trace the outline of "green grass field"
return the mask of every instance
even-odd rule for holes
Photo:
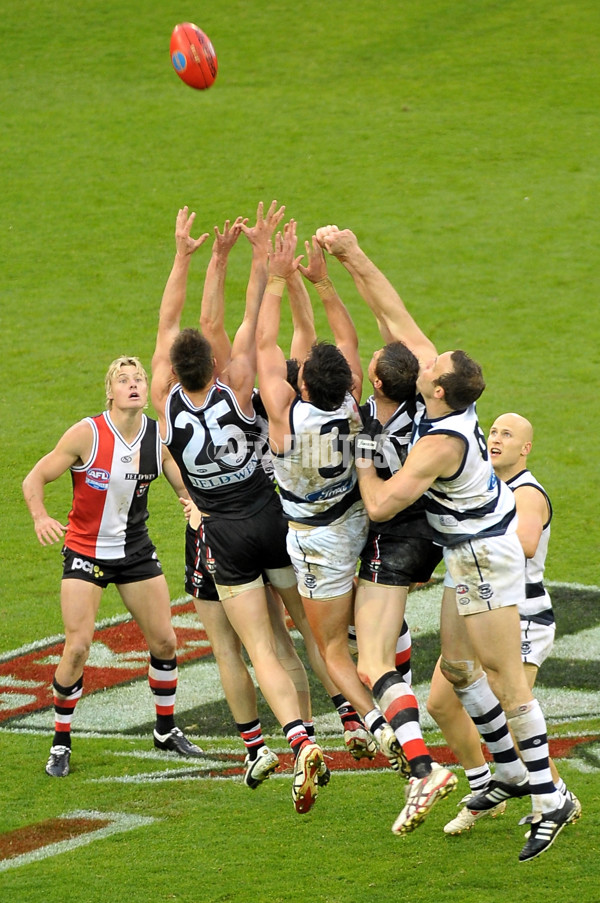
[[[71,423],[102,408],[104,372],[117,353],[134,353],[150,364],[161,292],[172,263],[175,214],[184,203],[197,211],[198,234],[276,197],[298,221],[301,240],[330,221],[354,229],[366,251],[387,272],[418,321],[441,350],[462,346],[483,363],[488,386],[478,406],[484,429],[500,411],[516,410],[533,420],[536,431],[532,468],[551,494],[555,515],[547,576],[556,583],[600,587],[595,465],[599,408],[596,389],[600,341],[599,184],[600,9],[595,1],[383,0],[269,5],[250,0],[191,7],[170,1],[4,2],[1,26],[4,65],[0,73],[2,188],[0,195],[2,439],[0,446],[0,654],[60,633],[58,548],[39,547],[20,492],[21,478]],[[596,901],[600,781],[595,760],[563,767],[584,803],[585,817],[539,862],[517,866],[521,835],[513,816],[452,842],[439,835],[452,800],[433,812],[424,827],[399,843],[388,830],[399,808],[397,781],[390,773],[339,775],[307,819],[293,817],[287,777],[250,794],[239,782],[202,779],[142,785],[92,783],[101,776],[134,773],[147,766],[113,753],[149,748],[145,737],[81,737],[78,770],[65,782],[49,782],[40,770],[47,753],[48,735],[1,730],[0,830],[7,832],[79,809],[124,812],[157,819],[153,824],[0,874],[2,897],[26,901],[95,900],[272,901],[308,898],[329,903],[406,898],[473,903],[504,901],[517,881],[519,900]],[[598,596],[591,592],[562,605],[566,636],[585,631],[587,665],[579,667],[575,642],[553,664],[546,688],[550,700],[565,685],[600,694],[596,673]],[[191,18],[210,35],[219,57],[219,79],[207,93],[187,89],[170,68],[169,37],[174,24]],[[175,599],[183,593],[183,525],[171,491],[164,482],[152,489],[150,527]],[[329,269],[359,328],[365,365],[379,341],[374,321],[334,260]],[[228,266],[228,325],[240,322],[250,251],[240,240]],[[202,248],[193,263],[185,325],[196,323],[208,249]],[[48,507],[58,518],[67,515],[71,483],[66,477],[48,489]],[[599,707],[581,723],[555,717],[553,730],[598,730]],[[104,595],[102,618],[123,612],[113,590]],[[183,724],[198,724],[199,712],[182,711]],[[239,745],[221,736],[214,744]],[[418,609],[410,627],[420,630]]]

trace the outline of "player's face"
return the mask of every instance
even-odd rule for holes
[[[368,379],[372,385],[377,377],[376,374],[376,369],[377,363],[384,349],[380,349],[375,351],[372,357],[368,367]]]
[[[148,385],[145,376],[133,366],[123,366],[115,375],[111,382],[111,390],[113,401],[113,408],[125,409],[142,408],[146,405],[148,396]]]
[[[503,468],[515,465],[527,447],[527,438],[524,434],[520,424],[511,417],[507,415],[497,418],[490,429],[487,444],[493,466]]]
[[[436,386],[435,381],[445,374],[453,371],[452,352],[446,352],[421,364],[417,381],[417,390],[425,399],[433,397]]]

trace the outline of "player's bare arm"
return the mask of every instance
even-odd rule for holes
[[[534,486],[522,486],[515,489],[514,494],[518,518],[517,534],[522,546],[526,558],[532,558],[535,554],[544,528],[550,517],[547,500],[544,494]]]
[[[358,402],[362,393],[362,381],[363,377],[358,346],[358,336],[352,318],[337,292],[328,274],[326,261],[321,246],[314,235],[312,241],[305,244],[308,261],[308,266],[297,265],[299,269],[305,277],[315,285],[323,304],[330,328],[333,334],[335,343],[346,359],[351,369],[353,376],[353,393]]]
[[[223,378],[235,392],[244,410],[249,414],[251,407],[250,399],[256,375],[256,348],[255,337],[258,315],[267,280],[270,243],[272,235],[283,216],[285,208],[273,200],[265,216],[263,202],[259,202],[255,226],[250,227],[246,223],[241,226],[252,247],[252,257],[250,273],[247,289],[244,316],[233,341],[230,364]]]
[[[34,528],[39,541],[43,546],[62,541],[66,526],[48,514],[44,503],[45,494],[44,489],[47,484],[53,482],[75,465],[80,465],[88,461],[92,450],[92,429],[86,421],[79,421],[66,431],[52,451],[40,459],[25,478],[22,485],[23,494],[34,523]]]
[[[293,331],[290,352],[290,357],[302,363],[308,355],[312,346],[317,339],[312,304],[303,278],[300,272],[296,268],[287,281],[288,298],[292,317]]]
[[[360,489],[367,511],[371,519],[377,521],[386,521],[415,502],[432,484],[439,477],[450,477],[459,469],[463,459],[465,450],[464,443],[456,437],[439,434],[421,438],[411,450],[402,468],[388,480],[382,480],[377,474],[372,462],[357,460],[357,470]]]
[[[300,258],[295,257],[297,239],[294,220],[284,228],[284,233],[276,235],[270,257],[269,277],[261,305],[256,332],[256,342],[259,390],[269,418],[269,435],[272,447],[276,449],[283,449],[289,428],[289,409],[296,394],[287,381],[287,368],[284,354],[278,344],[281,313],[281,302],[286,282],[291,278]]]
[[[230,220],[226,220],[222,232],[215,225],[211,258],[207,268],[202,297],[200,319],[200,329],[211,345],[215,359],[215,368],[218,376],[227,367],[231,354],[231,343],[225,328],[225,285],[228,261],[230,252],[242,232],[242,224],[247,221],[239,215],[231,225]]]
[[[179,467],[167,447],[163,444],[162,449],[162,464],[163,472],[167,480],[182,503],[189,498],[189,494],[184,484]]]
[[[354,233],[347,229],[341,230],[336,226],[327,226],[317,231],[317,236],[320,243],[328,252],[337,257],[352,276],[359,292],[372,310],[380,326],[380,331],[386,341],[396,340],[404,342],[413,352],[419,360],[426,360],[437,354],[435,346],[422,331],[408,311],[398,293],[386,277],[367,256],[360,247]]]
[[[164,290],[159,313],[159,322],[155,349],[152,361],[152,385],[151,390],[152,402],[160,418],[164,412],[165,401],[174,380],[169,357],[170,348],[180,329],[181,315],[185,302],[189,267],[192,255],[208,238],[209,234],[205,233],[195,240],[190,233],[197,215],[193,211],[190,215],[187,206],[178,211],[175,230],[176,252],[172,268]]]

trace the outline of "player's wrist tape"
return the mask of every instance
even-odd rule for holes
[[[285,289],[286,283],[285,277],[276,275],[268,276],[266,291],[280,298],[282,297]]]
[[[328,276],[314,283],[316,289],[320,297],[323,298],[328,294],[335,290],[331,279]]]

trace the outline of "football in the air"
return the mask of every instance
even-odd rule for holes
[[[217,75],[218,66],[216,54],[211,41],[203,31],[192,23],[177,24],[172,33],[170,43],[170,51],[172,64],[179,77],[189,86],[196,89],[207,89],[213,84]]]

